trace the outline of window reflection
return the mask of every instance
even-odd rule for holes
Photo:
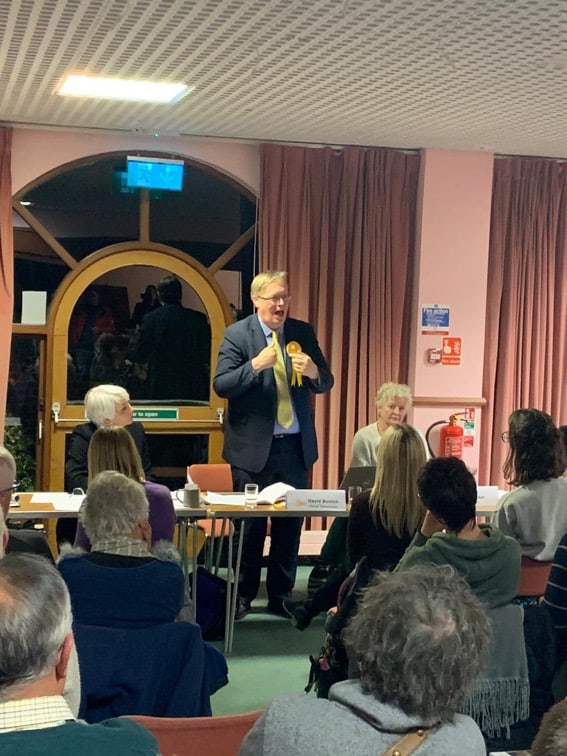
[[[165,271],[148,266],[134,266],[106,274],[84,292],[71,314],[68,339],[70,363],[68,374],[68,401],[81,401],[89,387],[103,383],[112,383],[124,386],[133,400],[139,402],[199,405],[209,403],[211,335],[209,324],[200,299],[191,287]]]
[[[39,397],[39,377],[40,341],[38,337],[23,335],[14,335],[12,341],[7,395],[5,436],[4,443],[16,458],[18,473],[22,483],[22,490],[28,491],[35,489],[36,459],[36,443],[38,427]]]

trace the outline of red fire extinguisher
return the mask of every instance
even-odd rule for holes
[[[446,457],[453,457],[462,458],[464,432],[462,427],[457,424],[457,415],[451,415],[448,424],[441,427],[440,430],[439,456]]]

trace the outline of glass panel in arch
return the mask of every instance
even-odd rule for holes
[[[68,401],[81,402],[88,388],[103,383],[111,383],[124,386],[135,403],[168,404],[191,406],[208,405],[210,393],[211,334],[207,315],[202,302],[192,287],[162,269],[147,265],[136,265],[113,270],[97,279],[81,296],[71,315],[68,344],[74,372],[73,380],[68,382]],[[158,287],[162,301],[157,297]]]
[[[233,245],[254,225],[256,218],[256,202],[237,182],[213,170],[185,161],[182,192],[150,192],[150,238],[154,241],[166,244],[186,253],[206,267],[210,266]],[[254,237],[239,246],[238,250],[215,275],[226,295],[236,320],[253,312],[249,292],[254,267]]]
[[[62,245],[75,259],[80,260],[101,248],[113,244],[139,239],[139,191],[125,186],[125,156],[112,155],[103,157],[95,157],[68,168],[64,167],[55,175],[51,175],[42,182],[28,191],[22,199],[29,204],[28,209],[34,216]]]
[[[11,349],[6,411],[6,423],[4,443],[15,457],[18,477],[23,491],[35,491],[36,475],[36,446],[38,435],[40,351],[40,337],[28,335],[13,335]]]

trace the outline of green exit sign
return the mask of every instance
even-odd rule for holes
[[[133,413],[134,420],[143,421],[154,421],[179,420],[179,411],[175,408],[145,408],[143,409],[135,409]]]

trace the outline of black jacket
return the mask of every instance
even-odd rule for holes
[[[69,493],[75,488],[80,488],[86,492],[88,484],[88,449],[91,439],[98,427],[92,422],[87,422],[76,427],[70,436],[65,469],[65,488]],[[139,422],[134,422],[125,427],[132,437],[140,455],[146,479],[151,479],[152,468],[147,441],[143,425]]]

